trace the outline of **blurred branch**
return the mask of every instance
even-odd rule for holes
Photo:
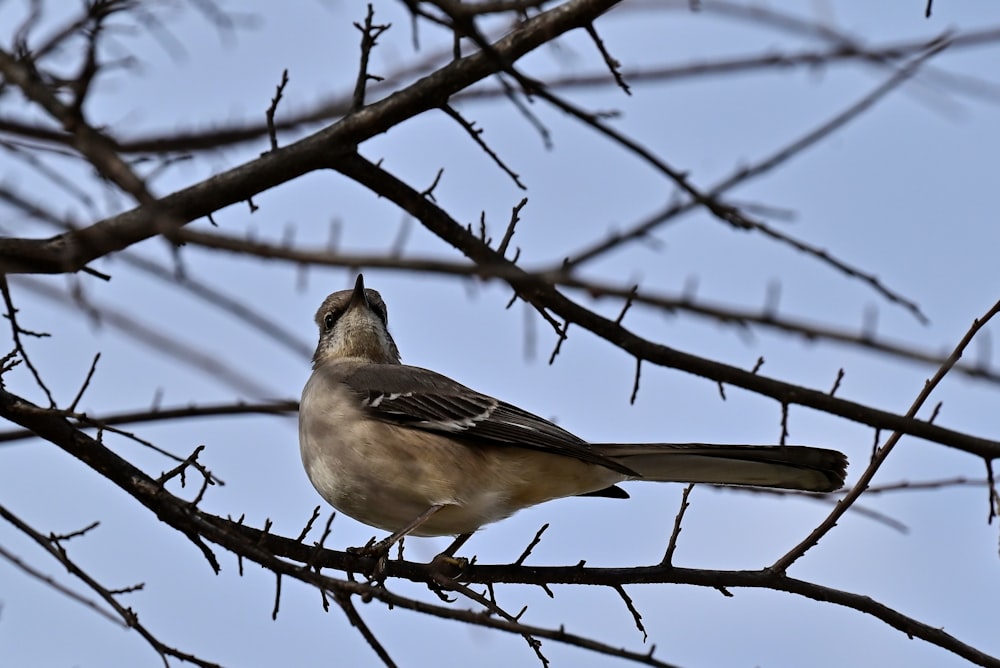
[[[623,568],[535,567],[522,564],[542,532],[513,565],[468,565],[457,578],[431,565],[389,561],[384,574],[427,585],[442,601],[455,592],[477,609],[432,604],[353,577],[372,573],[376,564],[356,555],[323,548],[333,515],[319,544],[303,543],[318,515],[316,511],[297,541],[270,533],[270,519],[261,531],[205,512],[198,506],[217,479],[196,460],[201,448],[156,479],[104,446],[105,430],[153,445],[113,425],[250,414],[292,415],[296,402],[228,403],[115,413],[99,419],[74,411],[88,379],[69,408],[42,408],[0,387],[0,416],[22,428],[0,433],[0,441],[43,438],[88,466],[150,510],[150,515],[188,538],[218,573],[217,546],[249,561],[271,571],[278,580],[273,614],[277,617],[283,577],[315,587],[327,605],[331,596],[386,665],[393,659],[359,614],[355,599],[522,635],[544,664],[539,638],[648,665],[670,666],[647,652],[628,651],[553,627],[532,627],[497,603],[495,584],[553,584],[600,584],[616,589],[644,634],[640,615],[622,585],[634,583],[678,583],[717,588],[750,587],[778,590],[868,613],[890,626],[983,666],[999,666],[1000,660],[870,598],[788,577],[784,571],[850,507],[882,521],[893,521],[852,502],[863,494],[902,489],[930,489],[965,484],[964,478],[868,488],[871,474],[903,432],[992,459],[1000,455],[1000,443],[915,419],[917,404],[905,417],[832,396],[836,393],[809,389],[748,371],[657,344],[626,329],[624,316],[633,302],[668,312],[677,310],[729,324],[774,328],[813,340],[833,341],[944,367],[925,392],[951,367],[996,383],[1000,375],[983,364],[956,365],[961,346],[949,359],[873,336],[780,316],[771,302],[759,309],[741,309],[579,278],[574,267],[646,235],[658,225],[698,206],[738,229],[754,229],[855,277],[918,314],[915,303],[886,288],[878,278],[746,215],[752,208],[721,199],[724,191],[783,163],[841,127],[911,78],[937,50],[1000,42],[1000,28],[872,47],[837,30],[770,10],[719,2],[710,9],[831,42],[831,48],[735,57],[671,67],[621,68],[599,39],[593,24],[616,0],[569,0],[542,12],[542,0],[403,1],[418,24],[424,19],[449,31],[453,48],[397,70],[387,82],[368,86],[368,55],[381,28],[369,22],[354,94],[334,96],[279,121],[220,124],[213,129],[118,139],[116,126],[84,117],[97,82],[112,64],[102,60],[107,16],[124,11],[152,32],[161,30],[152,9],[130,0],[85,2],[83,11],[31,46],[28,36],[41,25],[41,1],[33,1],[9,51],[0,51],[0,96],[19,91],[30,104],[0,119],[0,132],[14,136],[0,145],[93,213],[98,199],[59,169],[33,157],[41,151],[57,152],[56,160],[90,163],[116,211],[125,192],[140,206],[80,229],[2,183],[0,197],[21,213],[60,227],[63,233],[48,239],[0,237],[0,274],[86,272],[108,279],[87,264],[114,255],[134,269],[175,285],[306,357],[312,349],[251,304],[188,277],[180,261],[182,244],[307,265],[380,267],[501,280],[552,325],[561,345],[572,322],[633,356],[637,371],[645,361],[686,372],[773,398],[782,406],[782,429],[786,430],[789,405],[802,405],[880,429],[897,430],[859,483],[810,536],[771,567],[753,571],[714,571],[678,568],[669,564],[681,526],[679,513],[664,564]],[[502,95],[540,127],[526,102],[540,99],[610,139],[618,151],[631,152],[687,192],[686,200],[547,269],[527,271],[506,256],[521,202],[499,244],[492,245],[483,216],[480,231],[464,227],[435,204],[431,190],[416,190],[356,153],[358,146],[427,111],[440,109],[457,121],[518,184],[517,177],[479,137],[481,130],[456,111],[456,101]],[[846,110],[781,150],[706,191],[646,146],[618,131],[603,112],[593,112],[555,94],[573,86],[608,85],[608,73],[536,80],[514,67],[523,56],[578,27],[590,32],[604,62],[620,82],[665,81],[727,73],[862,62],[893,70],[893,76]],[[401,256],[401,252],[369,256],[291,248],[290,236],[282,246],[181,227],[222,208],[251,198],[305,174],[337,171],[395,203],[468,258],[467,263]],[[107,322],[135,340],[249,395],[270,394],[237,367],[137,319],[126,307],[97,307],[85,298],[83,280],[65,292],[30,277],[11,278],[40,297],[78,306],[96,322]],[[338,122],[303,139],[158,200],[146,185],[173,162],[161,156],[150,170],[148,154],[207,150],[261,138],[277,132],[334,117]],[[114,602],[122,591],[106,590],[70,560],[61,544],[72,536],[42,535],[0,506],[0,515],[37,542],[97,593],[162,656],[211,665],[162,644],[139,625],[134,612]],[[998,87],[935,69],[921,72],[951,89],[997,99]],[[556,286],[583,292],[591,300],[612,296],[625,304],[614,321],[564,296]],[[175,270],[128,250],[134,244],[154,237],[174,254]],[[496,41],[481,30],[476,18],[506,11],[514,22],[508,34]],[[207,0],[188,0],[222,31],[231,31],[236,18]],[[168,492],[167,481],[196,471],[202,481],[193,501]],[[27,362],[13,301],[2,278],[15,344]],[[54,581],[0,548],[0,555],[26,573],[58,588]],[[469,589],[469,582],[488,585],[488,595]],[[59,589],[108,616],[99,605]],[[322,572],[323,568],[345,572],[344,580]],[[486,77],[495,77],[500,87],[484,86]],[[70,78],[57,75],[69,62]],[[814,497],[833,504],[836,496]],[[138,152],[134,163],[121,157]]]
[[[864,492],[874,476],[903,435],[902,430],[895,430],[882,446],[875,450],[868,465],[852,488],[836,505],[827,517],[804,539],[775,562],[772,568],[783,573],[793,563],[800,558],[834,527],[842,516]],[[962,356],[965,350],[984,325],[1000,312],[1000,300],[980,318],[975,319],[966,333],[949,356],[941,365],[933,377],[925,381],[918,395],[906,413],[906,417],[913,418],[923,406],[931,394]]]
[[[737,185],[768,172],[826,138],[867,110],[914,75],[924,61],[945,47],[938,43],[862,98],[825,122],[750,167],[743,167],[708,190],[706,197],[717,198]],[[606,239],[568,257],[564,263],[566,267],[575,267],[618,248],[628,241],[644,238],[656,228],[680,215],[698,207],[700,203],[696,197],[685,202],[671,205],[625,232],[612,234]],[[777,241],[822,260],[848,276],[862,280],[890,301],[902,304],[922,322],[926,322],[926,318],[915,303],[888,289],[872,274],[859,270],[832,256],[826,250],[816,248],[783,234],[764,224],[759,224],[754,229]]]
[[[164,264],[145,257],[135,250],[126,249],[116,254],[113,259],[179,289],[245,323],[267,337],[306,360],[311,358],[313,350],[312,344],[304,343],[292,329],[284,326],[244,301],[226,293],[204,281],[198,280],[179,268],[172,269]],[[27,195],[0,185],[0,199],[30,217],[65,231],[77,228],[47,208],[39,201],[30,199]]]
[[[72,413],[64,413],[64,417],[74,419],[74,426],[82,429],[118,425],[168,421],[191,418],[230,416],[239,415],[273,415],[294,417],[298,410],[298,401],[287,400],[261,403],[225,403],[166,408],[156,408],[145,410],[118,413],[97,417],[86,415],[80,418]],[[11,442],[36,437],[35,433],[25,430],[0,431],[0,442]]]
[[[95,324],[114,328],[133,340],[167,357],[172,358],[204,375],[214,381],[246,396],[258,398],[273,396],[274,390],[195,344],[181,340],[165,333],[162,329],[144,322],[130,314],[105,304],[97,304],[85,297],[82,291],[71,292],[58,289],[41,280],[28,276],[13,276],[11,282],[39,297],[60,304],[79,309]]]
[[[133,610],[120,604],[115,597],[115,592],[100,584],[72,560],[60,542],[51,534],[47,537],[34,529],[0,504],[0,516],[40,546],[97,595],[119,616],[124,626],[135,629],[143,638],[160,656],[166,665],[168,656],[206,668],[222,668],[217,664],[208,662],[169,646],[159,640],[143,625],[139,621]],[[77,596],[72,596],[108,618],[110,613],[90,602]],[[73,594],[51,582],[47,582],[64,594]],[[134,586],[126,591],[133,591]]]
[[[35,63],[26,53],[18,57],[0,48],[0,71],[5,81],[18,87],[26,97],[44,110],[69,133],[71,145],[99,171],[103,177],[116,184],[124,191],[130,194],[141,204],[152,204],[154,199],[147,190],[144,183],[118,155],[112,142],[101,132],[92,127],[83,119],[81,108],[64,104],[53,89],[39,77]]]
[[[6,276],[0,273],[0,290],[6,310],[5,316],[10,325],[11,337],[17,354],[29,370],[36,383],[45,395],[51,408],[56,405],[53,395],[43,380],[37,368],[32,362],[22,339],[22,335],[39,338],[48,337],[48,333],[29,331],[19,325],[17,317],[18,309],[14,306],[9,284]]]
[[[620,76],[631,83],[663,83],[768,70],[806,68],[856,62],[868,62],[881,67],[924,51],[942,39],[942,35],[899,41],[886,44],[861,44],[840,33],[796,30],[796,34],[832,40],[834,45],[826,49],[806,49],[781,53],[750,54],[676,65],[622,67]],[[266,121],[221,119],[207,122],[205,130],[171,128],[165,132],[129,137],[111,137],[115,150],[122,154],[156,154],[206,152],[257,141],[268,136],[270,130]],[[275,131],[288,131],[341,118],[350,113],[353,102],[353,91],[329,96],[306,108],[286,113],[283,120],[273,122]],[[433,71],[446,63],[451,53],[447,50],[432,52],[386,74],[384,80],[368,86],[367,91],[382,99],[404,82]],[[62,145],[70,145],[71,136],[50,126],[14,116],[0,119],[0,133]],[[975,80],[928,68],[923,77],[939,82],[949,91],[997,101],[1000,90],[990,82]],[[610,81],[606,70],[590,73],[557,75],[546,80],[546,86],[553,91],[607,87]],[[946,33],[952,51],[1000,43],[1000,27],[990,27],[977,30]],[[451,95],[451,102],[490,100],[508,95],[503,87],[478,85]],[[745,10],[747,19],[767,8],[713,2],[705,5],[706,12],[720,12],[723,5]],[[38,60],[47,53],[33,52]]]
[[[641,304],[669,313],[682,312],[742,328],[752,325],[798,335],[808,341],[828,341],[880,352],[905,360],[937,365],[946,358],[942,355],[900,342],[892,342],[866,330],[857,331],[844,329],[779,314],[768,308],[752,309],[713,302],[683,294],[675,296],[629,287],[617,286],[594,279],[582,278],[557,264],[549,268],[526,268],[513,264],[480,264],[427,257],[401,256],[392,253],[352,254],[319,249],[298,248],[251,239],[194,230],[187,228],[175,232],[175,238],[183,243],[262,259],[287,261],[299,265],[307,265],[354,268],[375,268],[408,272],[421,272],[475,278],[482,280],[526,278],[537,283],[557,285],[578,290],[593,299],[614,298]],[[1000,370],[991,369],[986,362],[956,364],[955,371],[1000,385]],[[503,255],[503,249],[498,247],[498,254]]]
[[[0,388],[0,415],[39,435],[95,470],[143,504],[161,520],[190,538],[202,537],[283,576],[293,578],[327,591],[373,598],[396,607],[491,628],[555,640],[602,653],[651,665],[668,666],[646,653],[630,652],[559,630],[534,627],[515,621],[495,619],[478,611],[468,611],[434,605],[389,592],[385,587],[333,578],[320,574],[320,566],[353,573],[371,572],[376,560],[309,545],[208,514],[184,499],[177,498],[137,468],[73,426],[55,410],[46,410]],[[785,573],[768,568],[756,571],[725,571],[682,568],[670,565],[617,568],[594,568],[581,565],[548,567],[516,565],[486,565],[468,564],[461,573],[461,582],[492,584],[595,584],[609,586],[644,583],[675,583],[717,588],[748,587],[774,589],[854,609],[871,615],[910,636],[917,637],[982,666],[1000,667],[1000,661],[938,629],[913,619],[865,595],[859,595],[788,577]],[[387,575],[446,588],[435,565],[389,560],[385,565]]]
[[[94,601],[61,584],[51,576],[44,574],[0,546],[0,556],[26,574],[50,587],[61,594],[83,605],[108,620],[127,629],[127,624],[121,619],[109,612]],[[11,514],[0,504],[0,516],[7,517]]]
[[[330,557],[342,565],[337,569],[357,573],[370,572],[374,560],[343,552],[336,552],[253,529],[242,524],[206,513],[193,504],[170,493],[162,485],[94,439],[77,429],[56,410],[46,410],[0,388],[0,416],[16,423],[58,446],[128,493],[157,517],[201,546],[203,539],[219,545],[284,577],[290,577],[334,594],[360,595],[366,600],[374,598],[392,606],[480,626],[551,639],[607,655],[620,657],[648,665],[670,668],[670,664],[654,659],[649,652],[632,652],[566,632],[564,628],[552,629],[530,626],[517,621],[498,620],[480,612],[443,607],[391,593],[380,585],[330,578],[312,567],[323,565],[324,557]],[[437,574],[426,566],[417,581],[440,585]],[[274,545],[282,545],[293,550],[295,556],[274,551]],[[530,570],[529,567],[518,567],[514,570]],[[298,563],[289,562],[286,557],[294,558]]]
[[[122,188],[136,196],[144,205],[80,229],[48,239],[0,239],[0,273],[60,273],[78,271],[94,260],[161,233],[169,239],[171,230],[229,205],[252,198],[257,193],[292,180],[310,172],[334,166],[349,151],[367,139],[383,133],[404,120],[441,105],[453,94],[502,69],[494,57],[500,53],[503,62],[512,62],[567,31],[587,25],[615,4],[616,0],[571,0],[558,8],[539,14],[493,45],[490,54],[479,52],[454,62],[382,100],[367,105],[362,113],[352,114],[313,135],[155,201],[148,198],[143,187],[115,172],[116,158],[105,136],[93,136],[93,131],[77,128],[79,139],[74,145]],[[0,51],[0,71],[22,87],[28,96],[39,100],[59,120],[67,114],[52,92],[26,74],[23,64]]]
[[[570,300],[549,284],[535,280],[532,276],[504,258],[419,192],[361,156],[339,162],[336,169],[394,203],[418,219],[431,231],[479,264],[506,266],[511,273],[506,279],[518,297],[568,322],[572,322],[604,339],[637,359],[680,370],[721,383],[732,385],[772,398],[784,405],[802,405],[876,428],[896,430],[987,458],[1000,457],[1000,442],[946,429],[935,424],[834,397],[825,392],[787,383],[713,360],[683,352],[637,336],[622,326]]]

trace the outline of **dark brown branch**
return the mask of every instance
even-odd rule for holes
[[[106,178],[134,197],[139,204],[150,205],[154,200],[143,182],[117,153],[112,142],[102,133],[89,126],[79,114],[80,110],[65,105],[51,89],[39,79],[34,69],[34,64],[29,58],[20,59],[0,48],[0,72],[7,82],[18,87],[27,98],[41,107],[71,135],[71,145],[83,155]]]
[[[756,230],[777,241],[788,244],[800,252],[808,254],[853,278],[863,281],[890,301],[901,305],[911,311],[921,322],[926,322],[926,318],[915,303],[890,290],[875,276],[850,265],[834,257],[827,252],[776,230],[761,221],[753,220],[731,205],[724,203],[711,193],[702,192],[689,180],[686,173],[674,168],[643,145],[611,127],[597,114],[587,112],[566,100],[555,95],[539,82],[524,76],[514,68],[512,62],[496,51],[475,28],[472,23],[451,14],[454,21],[462,26],[462,34],[471,37],[490,58],[507,73],[514,77],[529,94],[540,97],[555,107],[606,136],[628,152],[632,153],[663,174],[691,197],[693,202],[709,211],[714,217],[738,229]],[[928,59],[941,52],[950,43],[945,39],[941,39],[927,47],[927,51],[915,57],[896,75],[906,80]],[[438,6],[447,14],[451,13],[451,4],[439,2]]]
[[[527,203],[528,199],[526,197],[521,199],[519,203],[512,208],[511,217],[500,243],[497,247],[497,253],[502,256],[506,256],[506,252],[510,242],[514,234],[516,225],[520,220],[519,214],[523,208]],[[516,258],[511,262],[516,262]]]
[[[55,407],[56,403],[49,389],[42,379],[39,372],[32,362],[21,338],[22,333],[37,336],[48,336],[46,335],[33,333],[23,329],[18,323],[17,316],[17,310],[14,306],[7,278],[5,275],[0,274],[0,288],[7,311],[6,316],[10,325],[11,333],[15,348],[19,356],[31,373],[36,383],[46,396],[51,407]]]
[[[395,668],[396,664],[392,659],[385,648],[361,617],[353,603],[351,595],[338,591],[334,593],[334,598],[346,615],[348,620],[352,626],[358,629],[362,636],[368,644],[375,652],[384,665],[388,668]]]
[[[468,587],[452,581],[447,583],[450,590],[459,593],[476,602],[489,612],[511,623],[519,623],[521,618],[527,610],[527,606],[523,607],[516,615],[509,613],[497,604],[495,597],[490,598],[480,595]],[[533,651],[541,663],[543,668],[548,668],[550,661],[541,651],[542,643],[530,633],[522,632],[522,636],[526,643]]]
[[[275,393],[268,387],[258,382],[242,370],[207,352],[198,345],[169,335],[161,329],[146,323],[124,310],[117,309],[104,304],[95,304],[88,300],[82,291],[69,294],[54,287],[48,282],[28,276],[15,276],[10,279],[35,295],[51,301],[76,307],[95,322],[117,329],[139,343],[173,359],[246,396],[258,398],[271,396]]]
[[[627,95],[631,95],[631,90],[621,72],[621,63],[611,56],[592,23],[586,26],[587,32],[597,47],[615,82]]]
[[[252,307],[248,302],[229,295],[201,280],[196,279],[186,273],[181,273],[161,263],[148,258],[134,251],[127,250],[116,254],[116,260],[181,290],[230,315],[247,324],[264,335],[307,360],[311,357],[313,346],[300,340],[296,333]],[[6,201],[29,216],[65,231],[74,229],[73,225],[35,199],[30,199],[25,195],[0,186],[0,201]]]
[[[88,588],[102,598],[121,619],[125,626],[135,629],[143,638],[163,659],[165,664],[168,656],[172,656],[181,660],[206,668],[222,668],[217,664],[205,661],[193,655],[182,652],[161,642],[143,625],[139,622],[137,615],[131,609],[120,604],[115,597],[113,592],[100,584],[69,558],[65,550],[56,542],[37,531],[0,504],[0,516],[34,541],[67,569],[67,571],[84,583]]]
[[[474,263],[425,257],[397,257],[390,254],[360,254],[338,253],[325,249],[297,249],[270,243],[214,233],[183,229],[174,234],[176,240],[214,250],[251,255],[258,258],[281,260],[298,264],[358,268],[362,267],[411,272],[428,272],[485,279],[496,278],[510,280],[525,276],[534,281],[576,289],[592,298],[615,297],[672,312],[680,311],[743,327],[749,324],[799,335],[807,341],[826,340],[875,351],[903,359],[936,365],[944,361],[940,355],[902,343],[879,338],[868,332],[859,332],[785,316],[694,298],[686,292],[678,296],[621,287],[594,279],[583,279],[560,268],[525,268],[517,266],[513,257],[509,263]],[[993,383],[1000,383],[1000,373],[981,364],[963,364],[956,365],[956,370],[971,377],[983,379]],[[311,348],[296,341],[286,341],[285,337],[294,337],[283,330],[272,335],[302,354],[311,355]]]
[[[713,199],[739,184],[773,169],[810,146],[829,136],[868,109],[912,77],[926,60],[945,47],[939,41],[936,47],[931,47],[922,55],[914,59],[890,78],[861,99],[829,120],[779,150],[750,168],[743,168],[709,189],[706,197]],[[626,240],[642,238],[656,227],[681,214],[697,207],[700,203],[692,192],[692,198],[689,202],[673,205],[626,232],[612,235],[608,239],[577,254],[564,264],[568,267],[575,267],[621,244]],[[768,226],[757,226],[757,230],[826,261],[848,275],[865,281],[891,301],[902,304],[922,320],[926,320],[916,304],[885,288],[875,276],[861,272],[831,257],[824,251],[812,248],[799,241],[778,233]]]
[[[441,109],[444,113],[457,122],[476,143],[491,159],[498,167],[508,175],[515,184],[522,190],[527,190],[526,186],[521,182],[518,174],[508,167],[494,150],[492,150],[482,137],[483,131],[481,128],[476,128],[475,123],[467,120],[461,116],[457,110],[447,104],[442,104]]]
[[[59,273],[77,271],[93,260],[209,214],[228,205],[247,200],[258,193],[314,171],[336,165],[347,150],[427,110],[440,107],[453,94],[498,71],[495,58],[480,52],[459,60],[367,107],[365,114],[355,114],[297,142],[160,199],[137,208],[78,230],[47,239],[0,239],[0,273]],[[567,31],[586,25],[616,4],[618,0],[574,0],[532,18],[493,45],[493,50],[510,63]],[[55,99],[46,89],[38,90],[14,58],[0,54],[0,72],[14,74],[12,81],[44,100]],[[83,131],[88,142],[81,140],[79,150],[111,171],[113,156],[106,136],[95,139]],[[118,174],[127,193],[139,185]],[[50,112],[58,116],[62,112],[56,107]]]
[[[561,330],[547,364],[551,366],[554,362],[561,349],[563,343],[568,337],[569,321],[564,321]]]
[[[636,361],[633,385],[630,397],[630,404],[634,404],[637,398],[640,383],[640,379],[642,363],[642,358],[636,356]]]
[[[64,416],[76,420],[79,428],[97,427],[104,428],[109,426],[192,418],[243,415],[267,415],[294,416],[298,409],[298,402],[291,400],[259,403],[229,403],[185,406],[172,408],[160,408],[112,414],[95,418],[85,414],[75,414],[70,411],[60,411]],[[23,430],[0,431],[0,442],[10,442],[36,437],[32,432]]]
[[[648,634],[642,622],[642,617],[629,596],[621,585],[614,585],[613,587],[622,599],[633,618],[636,628],[642,633],[644,644],[648,639]]]
[[[36,569],[5,549],[0,544],[0,556],[31,577],[38,580],[63,595],[83,605],[108,620],[127,629],[128,624],[103,608],[94,601],[61,584],[51,576],[47,575]],[[0,513],[2,513],[2,506],[0,506]]]
[[[783,572],[834,527],[837,522],[866,489],[872,478],[903,435],[902,431],[896,430],[876,452],[871,461],[852,488],[837,504],[827,517],[804,539],[775,562],[772,567],[776,571]],[[1000,300],[980,318],[974,320],[969,329],[950,355],[933,377],[926,382],[906,414],[907,418],[913,418],[924,404],[931,393],[949,372],[960,358],[975,336],[987,322],[1000,312]]]
[[[664,566],[672,566],[672,559],[677,546],[677,542],[682,528],[682,521],[685,513],[689,505],[689,496],[694,487],[694,483],[686,485],[682,494],[681,503],[675,518],[673,526],[666,550],[660,564]]]
[[[368,80],[381,81],[382,77],[369,74],[368,69],[371,51],[376,46],[378,37],[391,27],[390,24],[378,25],[373,23],[374,13],[372,4],[368,3],[365,21],[363,25],[356,22],[352,25],[362,33],[360,63],[357,78],[352,97],[350,112],[355,112],[363,108],[365,104],[365,96]]]
[[[284,90],[289,81],[288,70],[284,68],[281,79],[276,87],[276,91],[266,112],[266,120],[271,150],[273,151],[278,149],[277,131],[274,122],[274,118],[278,105],[282,99]]]
[[[549,284],[539,280],[507,262],[509,274],[508,281],[519,296],[567,321],[578,324],[640,360],[646,360],[658,365],[677,369],[718,382],[740,387],[783,403],[801,405],[874,427],[896,430],[988,458],[1000,457],[1000,442],[954,431],[940,426],[831,396],[826,392],[791,384],[649,341],[570,300]],[[387,198],[418,219],[430,230],[477,262],[490,266],[504,263],[503,259],[421,194],[379,167],[357,156],[336,167],[340,171]]]
[[[92,379],[96,369],[97,364],[101,355],[98,351],[95,355],[87,375],[76,396],[71,403],[68,409],[69,412],[75,412],[76,408],[81,400]]]
[[[812,69],[818,66],[861,61],[884,63],[914,55],[941,39],[937,36],[881,45],[857,45],[840,40],[828,49],[740,56],[690,64],[623,70],[623,78],[633,82],[654,82],[782,68],[802,67]],[[220,121],[207,122],[205,131],[170,129],[169,133],[142,135],[112,140],[118,153],[129,154],[210,151],[257,140],[268,135],[267,123]],[[340,94],[320,101],[313,106],[291,114],[286,120],[276,123],[276,130],[287,130],[344,116],[350,111],[351,95]],[[51,127],[13,118],[0,119],[0,132],[66,146],[70,140],[68,135]],[[433,52],[426,57],[400,68],[371,90],[381,92],[389,91],[391,85],[434,69],[442,63],[445,54]],[[546,84],[553,90],[606,86],[608,81],[606,70],[589,74],[569,75],[550,79]],[[992,28],[949,34],[953,49],[974,48],[993,43],[1000,39],[1000,29]],[[981,82],[969,82],[944,75],[938,76],[929,67],[924,76],[939,80],[951,90],[996,100],[996,90]],[[455,101],[493,98],[507,95],[507,91],[492,87],[479,86],[454,94],[451,99]],[[743,7],[726,3],[711,3],[706,9],[717,11],[726,6]],[[38,60],[49,51],[46,44],[32,51]],[[752,6],[745,9],[747,17],[762,8]],[[69,24],[65,29],[71,32],[80,26]]]
[[[549,528],[549,524],[545,523],[539,529],[531,541],[522,552],[520,556],[513,562],[514,567],[522,565],[533,549],[535,547],[540,543],[543,533]]]

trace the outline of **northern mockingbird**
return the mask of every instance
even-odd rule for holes
[[[399,352],[387,326],[387,308],[377,290],[366,289],[360,274],[353,289],[329,294],[315,316],[320,333],[312,373],[302,393],[299,415],[300,450],[305,470],[318,493],[336,509],[368,525],[394,532],[382,545],[385,549],[408,533],[419,536],[464,535],[509,516],[520,509],[560,497],[583,495],[628,498],[616,483],[632,480],[712,483],[829,492],[842,487],[847,461],[841,452],[811,447],[653,443],[629,444],[589,443],[544,419],[515,406],[480,393],[434,371],[401,364]]]

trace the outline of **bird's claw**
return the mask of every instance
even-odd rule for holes
[[[429,565],[432,571],[437,575],[443,576],[448,579],[454,579],[461,575],[470,563],[468,559],[463,557],[458,557],[445,553],[440,553],[433,558]]]
[[[376,542],[374,536],[362,547],[348,547],[346,551],[351,554],[364,558],[378,558],[387,556],[392,543],[386,540]]]
[[[388,555],[393,543],[388,540],[375,541],[374,536],[362,547],[349,547],[345,550],[350,554],[367,559],[375,559],[375,564],[370,573],[366,574],[371,582],[382,584],[385,579],[385,575],[388,559]]]

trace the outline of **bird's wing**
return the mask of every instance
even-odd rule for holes
[[[405,365],[358,364],[339,368],[339,379],[356,394],[369,415],[382,421],[432,432],[445,433],[465,441],[522,447],[568,456],[615,470],[627,475],[636,475],[631,469],[594,451],[587,442],[547,420],[507,403],[475,391],[433,371]]]

